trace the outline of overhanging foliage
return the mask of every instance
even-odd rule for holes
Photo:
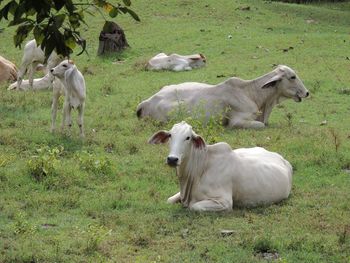
[[[69,56],[77,45],[82,47],[82,51],[78,55],[84,52],[86,48],[86,41],[81,35],[79,30],[81,25],[85,24],[85,13],[93,15],[91,9],[103,10],[108,13],[110,17],[114,18],[119,14],[128,14],[137,21],[141,20],[134,11],[130,9],[131,4],[131,0],[123,0],[122,3],[113,4],[108,1],[102,0],[88,0],[84,1],[60,0],[14,0],[8,1],[0,0],[0,20],[5,19],[9,21],[9,26],[17,26],[16,34],[14,36],[14,42],[16,47],[20,47],[23,42],[32,31],[36,41],[45,51],[46,58],[54,50],[59,54],[65,56]]]

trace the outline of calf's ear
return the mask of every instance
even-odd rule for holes
[[[195,134],[193,135],[192,136],[192,140],[195,148],[200,149],[201,149],[205,148],[206,144],[203,138],[200,136],[196,134]]]
[[[170,136],[170,133],[166,131],[162,130],[161,130],[152,135],[152,136],[148,141],[148,143],[153,144],[158,144],[165,143],[169,140]]]
[[[281,80],[282,79],[282,75],[280,74],[277,75],[272,77],[263,84],[261,88],[263,89],[267,88],[272,87],[276,84],[276,82]]]

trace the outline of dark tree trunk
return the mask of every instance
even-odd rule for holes
[[[111,21],[106,21],[106,22],[100,34],[99,38],[99,42],[98,55],[101,55],[111,53],[119,52],[129,46],[126,39],[125,34],[122,28],[120,27],[115,23]]]

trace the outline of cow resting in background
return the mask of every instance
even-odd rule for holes
[[[148,61],[146,68],[150,70],[163,70],[180,71],[191,70],[194,68],[198,68],[204,66],[206,62],[206,59],[204,55],[200,54],[188,55],[184,56],[176,54],[167,55],[164,53],[159,53]]]
[[[309,96],[309,92],[304,86],[302,82],[292,69],[284,65],[280,65],[274,70],[262,76],[252,80],[245,80],[233,77],[217,85],[211,85],[203,83],[191,82],[166,86],[148,99],[140,103],[137,108],[137,115],[139,118],[148,116],[160,121],[167,121],[170,114],[180,107],[183,107],[189,115],[194,114],[198,106],[202,106],[205,112],[204,113],[207,118],[214,115],[222,114],[224,124],[232,128],[263,128],[268,124],[268,120],[274,106],[285,99],[290,98],[300,103],[302,99]]]
[[[33,87],[33,76],[35,71],[39,65],[45,62],[45,54],[43,50],[37,44],[35,40],[31,40],[25,45],[21,65],[18,72],[17,83],[17,89],[21,89],[22,80],[24,75],[28,72],[28,78],[30,87]],[[52,68],[59,64],[64,58],[58,55],[53,51],[47,60],[47,64],[45,74]]]
[[[28,91],[30,89],[34,90],[32,91],[48,90],[52,85],[53,79],[54,81],[54,76],[50,73],[49,73],[44,76],[45,77],[34,79],[32,84],[29,83],[29,80],[23,80],[21,84],[21,88],[19,90],[18,87],[18,83],[17,81],[11,84],[8,88],[8,90]]]
[[[61,95],[64,95],[65,97],[63,108],[62,131],[66,122],[67,122],[69,133],[72,125],[71,112],[72,109],[78,109],[78,117],[77,121],[80,131],[80,136],[84,137],[83,117],[84,113],[86,94],[86,89],[84,77],[71,60],[64,60],[58,65],[50,70],[51,74],[57,78],[58,80],[55,79],[53,83],[53,92],[52,115],[52,120],[51,131],[53,132],[55,129],[55,124],[58,104],[58,100]]]
[[[167,203],[175,203],[180,202],[183,206],[195,211],[218,211],[231,210],[233,206],[250,206],[263,205],[275,203],[287,198],[290,193],[292,185],[292,167],[289,162],[277,153],[271,152],[259,147],[232,150],[228,144],[223,142],[212,145],[207,145],[201,136],[197,135],[185,121],[174,125],[170,131],[160,131],[156,133],[149,139],[149,143],[153,144],[157,144],[169,142],[170,152],[166,160],[168,165],[175,168],[180,186],[180,192],[169,198]]]
[[[17,69],[15,65],[15,64],[1,56],[0,57],[0,83],[4,81],[13,81],[17,79]]]

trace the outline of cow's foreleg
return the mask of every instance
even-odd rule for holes
[[[29,64],[28,64],[24,62],[22,62],[22,65],[21,65],[17,74],[17,89],[19,90],[21,89],[21,85],[23,80],[23,78],[27,70],[27,68]]]
[[[272,106],[268,107],[266,106],[264,111],[263,114],[263,121],[266,126],[268,125],[268,120],[270,115],[272,111],[273,106],[272,108]]]
[[[260,121],[256,121],[256,113],[252,112],[233,112],[229,114],[229,118],[228,127],[231,128],[248,128],[257,129],[264,128],[265,124],[264,123]]]
[[[54,91],[52,104],[51,111],[51,130],[49,130],[53,133],[55,131],[56,123],[56,119],[58,106],[59,94],[55,94],[55,92]]]
[[[232,210],[232,204],[229,203],[231,202],[225,202],[225,203],[217,201],[218,200],[205,200],[197,202],[190,206],[190,210],[201,212],[210,211],[217,211],[215,212],[223,211],[227,211]]]
[[[78,107],[78,118],[77,122],[80,130],[80,137],[84,137],[85,136],[84,133],[83,121],[84,109],[84,103]]]
[[[34,63],[33,61],[28,71],[28,75],[29,85],[32,90],[33,88],[34,74],[36,70],[36,68],[39,63],[40,62],[35,61]]]
[[[259,121],[249,120],[232,120],[232,118],[229,122],[229,127],[232,128],[245,128],[260,129],[265,127],[265,124]]]
[[[182,201],[181,200],[180,192],[179,192],[174,195],[168,198],[167,203],[172,204],[174,204]]]

